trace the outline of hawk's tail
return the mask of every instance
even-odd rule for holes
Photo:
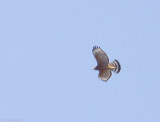
[[[121,66],[118,60],[117,61],[116,59],[109,64],[113,65],[115,68],[111,71],[117,72],[115,73],[119,73],[121,69]]]

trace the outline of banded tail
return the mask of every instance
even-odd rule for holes
[[[112,71],[116,72],[114,73],[119,73],[121,69],[121,66],[118,60],[115,59],[115,60],[108,64],[108,67],[111,67]]]

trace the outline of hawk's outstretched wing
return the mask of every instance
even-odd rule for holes
[[[94,49],[92,51],[94,56],[97,61],[97,65],[100,67],[104,67],[107,66],[107,65],[109,62],[108,56],[106,54],[100,47],[96,46],[92,48]]]
[[[111,77],[112,73],[110,69],[106,69],[108,70],[99,70],[99,76],[98,76],[101,80],[106,81]]]

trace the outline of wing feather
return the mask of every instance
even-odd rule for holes
[[[111,69],[106,69],[108,70],[99,70],[99,78],[104,81],[106,81],[111,77],[112,73],[110,70]]]
[[[108,56],[106,54],[100,47],[96,46],[94,46],[92,51],[95,58],[97,62],[98,66],[103,67],[105,67],[109,62]]]

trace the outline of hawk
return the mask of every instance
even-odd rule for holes
[[[98,46],[94,46],[92,51],[95,58],[97,62],[97,66],[92,69],[97,70],[99,70],[99,76],[98,76],[101,80],[106,81],[111,77],[112,73],[112,71],[116,73],[119,73],[121,69],[121,66],[118,60],[115,59],[114,61],[110,62],[109,63],[109,59],[105,52],[99,47]]]

